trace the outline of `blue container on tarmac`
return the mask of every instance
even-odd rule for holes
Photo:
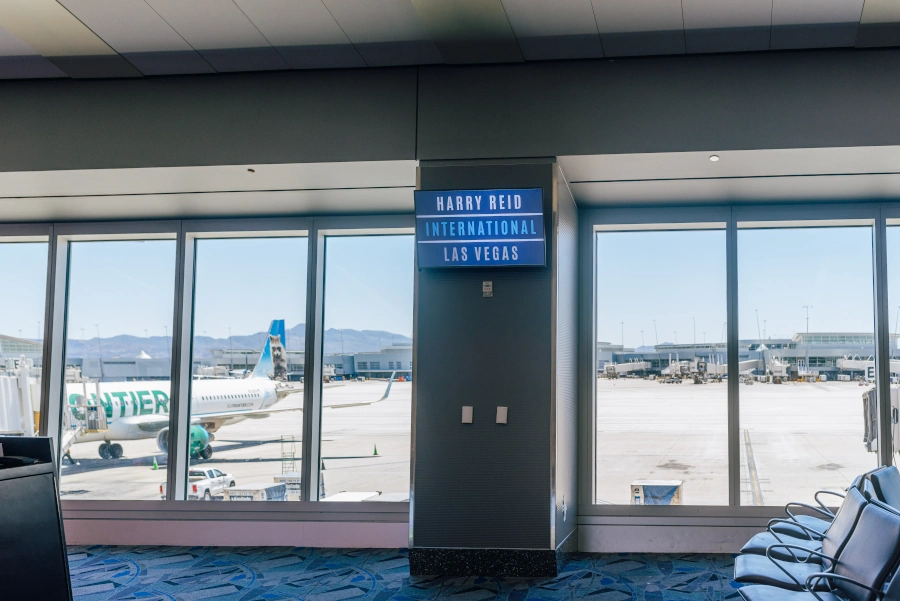
[[[683,480],[640,480],[632,483],[631,490],[632,504],[639,505],[681,505],[683,497]]]

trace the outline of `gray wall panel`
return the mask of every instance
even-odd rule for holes
[[[419,272],[416,343],[417,349],[416,446],[413,538],[415,547],[551,549],[550,483],[552,274],[549,259],[547,268],[426,270]],[[514,187],[544,187],[545,215],[552,203],[552,164],[467,167],[420,167],[421,189],[444,189]],[[504,426],[495,423],[496,406],[509,406],[509,423]],[[461,425],[461,406],[474,406],[474,424]],[[494,298],[482,298],[481,287],[483,280],[494,281]],[[547,257],[553,256],[548,243]]]
[[[416,69],[262,73],[113,80],[3,82],[0,86],[0,138],[0,171],[183,166],[403,159],[415,159]]]
[[[578,268],[578,210],[568,186],[562,176],[561,170],[557,169],[557,211],[556,254],[554,258],[557,264],[556,275],[556,419],[555,506],[555,543],[557,547],[575,530],[577,521],[578,409]]]
[[[888,145],[900,143],[900,81],[893,75],[900,71],[900,51],[894,49],[869,51],[847,50],[647,58],[466,67],[421,67],[420,75],[418,151],[420,159],[485,158],[710,150]]]

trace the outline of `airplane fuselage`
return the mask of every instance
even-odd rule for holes
[[[98,402],[105,410],[109,429],[105,432],[82,433],[76,443],[97,441],[134,440],[156,437],[159,431],[140,427],[141,423],[160,418],[168,419],[171,381],[157,381],[66,383],[66,397],[70,410],[77,408],[79,396],[85,396],[89,406],[96,406]],[[191,381],[191,403],[190,412],[192,421],[203,423],[204,417],[212,417],[222,413],[229,413],[229,423],[241,421],[240,413],[245,412],[249,413],[269,408],[277,402],[276,387],[274,382],[266,378],[246,378],[242,379],[199,379]]]

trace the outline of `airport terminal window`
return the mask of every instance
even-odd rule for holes
[[[744,229],[738,224],[738,288],[740,355],[740,407],[741,505],[780,505],[796,499],[809,499],[817,489],[845,490],[855,476],[878,465],[877,454],[861,443],[865,430],[862,399],[874,390],[874,317],[871,227],[809,227]]]
[[[173,317],[176,240],[71,241],[70,245],[65,352],[65,381],[62,393],[61,471],[60,494],[64,499],[159,500],[160,485],[166,481],[166,455],[157,445],[158,435],[169,427],[169,399],[171,395],[171,332]]]
[[[43,350],[43,326],[47,280],[48,243],[44,242],[5,242],[0,237],[0,260],[4,279],[9,285],[0,296],[0,431],[5,435],[34,436],[37,432],[41,399],[42,356]]]
[[[303,426],[303,374],[290,368],[304,364],[308,237],[287,237],[196,239],[193,344],[189,444],[190,469],[188,473],[187,494],[188,500],[300,500],[301,447]]]
[[[597,281],[596,450],[596,502],[603,504],[663,504],[728,505],[728,454],[726,362],[726,287],[725,230],[706,230],[603,232],[597,233],[596,277]]]
[[[319,492],[325,501],[407,501],[410,495],[411,371],[395,367],[382,370],[381,365],[390,366],[389,356],[411,361],[413,316],[414,244],[412,235],[384,235],[380,236],[328,236],[325,243],[324,344],[323,354],[353,355],[359,372],[339,375],[325,373],[322,394],[321,441],[324,488]],[[359,256],[369,257],[380,269],[360,269],[356,263]]]

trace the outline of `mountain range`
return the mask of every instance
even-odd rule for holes
[[[71,357],[98,357],[102,348],[102,355],[105,359],[116,358],[136,358],[143,352],[154,358],[167,358],[171,351],[171,337],[161,336],[142,337],[127,335],[120,335],[115,337],[86,339],[70,338],[67,347],[67,355]],[[331,354],[376,351],[393,344],[413,344],[410,337],[385,331],[372,330],[332,329],[324,331],[324,353]],[[194,357],[198,359],[212,357],[212,351],[226,349],[258,351],[262,349],[267,335],[264,330],[248,335],[234,335],[231,339],[202,336],[194,336]],[[305,324],[299,324],[286,331],[286,346],[289,351],[302,350],[305,343]]]

